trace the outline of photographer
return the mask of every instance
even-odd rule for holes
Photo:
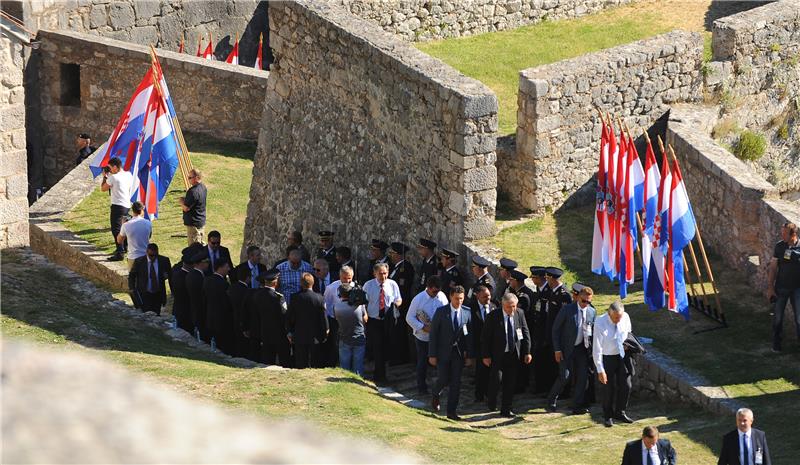
[[[123,261],[125,248],[123,244],[117,243],[117,238],[120,232],[123,220],[128,215],[131,204],[131,192],[134,180],[131,173],[122,169],[122,164],[120,158],[114,157],[108,161],[107,166],[103,168],[103,175],[101,189],[103,192],[110,191],[111,195],[110,221],[111,231],[116,248],[116,252],[110,256],[109,261]]]
[[[339,301],[335,303],[333,307],[335,318],[338,323],[339,349],[339,359],[342,368],[363,376],[366,339],[365,334],[365,326],[368,320],[367,312],[365,307],[366,297],[363,291],[351,281],[343,282],[338,286]]]
[[[795,320],[796,335],[800,338],[800,240],[798,236],[798,226],[788,222],[783,225],[781,232],[782,240],[776,244],[771,262],[768,271],[768,283],[767,298],[774,304],[773,329],[773,351],[779,353],[782,349],[782,331],[784,314],[787,302],[791,302]]]

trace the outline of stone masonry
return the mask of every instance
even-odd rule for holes
[[[337,0],[342,4],[354,15],[377,23],[385,30],[406,40],[414,41],[463,36],[510,29],[543,21],[573,18],[597,12],[603,9],[628,3],[636,0]]]
[[[294,228],[310,235],[323,228],[337,232],[337,243],[350,245],[363,255],[371,238],[377,237],[414,244],[423,235],[457,247],[463,240],[493,235],[496,194],[495,150],[497,123],[497,98],[480,82],[467,77],[332,3],[304,1],[270,2],[270,28],[276,61],[270,72],[264,120],[256,157],[243,244],[266,246],[269,259],[282,255],[279,238]]]
[[[5,33],[0,39],[0,213],[0,248],[25,246],[29,244],[27,182],[25,111],[25,94],[23,84],[23,46],[18,39],[13,36],[6,37]]]
[[[116,125],[127,103],[143,76],[150,68],[150,57],[148,48],[118,41],[79,33],[40,31],[41,49],[40,83],[41,87],[41,115],[43,122],[45,185],[51,186],[73,168],[76,155],[74,140],[78,133],[87,131],[98,145],[103,143]],[[229,140],[256,140],[261,122],[268,73],[247,67],[206,60],[174,52],[158,50],[158,54],[183,131],[206,133]],[[62,102],[63,64],[79,64],[80,93],[78,102]]]
[[[499,175],[510,199],[525,208],[535,211],[559,207],[573,193],[592,178],[596,170],[601,125],[597,109],[622,117],[633,128],[648,127],[676,102],[696,101],[701,99],[703,44],[700,34],[675,31],[649,39],[522,71],[520,77],[519,102],[516,153],[513,157],[498,160]]]

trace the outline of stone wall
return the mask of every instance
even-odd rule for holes
[[[690,123],[692,116],[673,111],[668,125],[666,139],[673,146],[679,161],[690,199],[706,246],[716,251],[729,266],[744,270],[750,281],[760,292],[766,289],[766,271],[775,243],[780,240],[780,228],[783,223],[789,221],[800,224],[800,207],[797,203],[780,200],[777,189],[752,171],[748,166]]]
[[[716,66],[723,67],[723,76],[732,80],[727,84],[739,94],[753,94],[768,88],[781,79],[786,67],[796,66],[800,55],[800,2],[793,0],[781,0],[750,10],[716,20],[713,25],[712,41],[713,55]]]
[[[515,156],[498,160],[499,175],[510,199],[527,209],[538,211],[561,206],[570,195],[592,178],[596,170],[601,126],[597,109],[622,117],[632,128],[648,127],[668,110],[670,105],[678,102],[695,101],[701,99],[703,48],[702,37],[697,33],[675,31],[656,37],[567,60],[522,71],[520,77],[518,121]]]
[[[232,48],[236,34],[240,35],[240,63],[250,66],[254,63],[260,32],[266,33],[266,2],[260,0],[68,0],[4,0],[4,3],[22,4],[16,9],[23,11],[23,20],[28,28],[37,31],[41,29],[82,32],[141,45],[152,45],[177,52],[182,35],[185,39],[188,53],[193,54],[197,51],[198,38],[202,36],[203,49],[208,42],[208,33],[212,34],[216,57],[224,60]]]
[[[136,87],[150,66],[150,54],[145,47],[78,33],[40,31],[41,47],[40,81],[41,89],[41,116],[43,123],[45,185],[51,186],[73,167],[76,154],[74,146],[76,134],[88,131],[97,146],[102,144],[113,130]],[[182,128],[186,131],[205,133],[229,140],[256,140],[261,122],[268,72],[159,50],[158,53]],[[61,67],[65,64],[79,64],[79,101],[64,101],[62,94],[66,85]]]
[[[372,237],[416,243],[420,236],[428,236],[439,242],[457,245],[467,238],[485,237],[493,234],[496,196],[495,150],[497,123],[497,98],[486,86],[465,76],[332,3],[299,1],[269,3],[270,27],[276,62],[270,72],[266,105],[255,165],[243,243],[265,246],[270,259],[282,253],[280,241],[293,228],[310,235],[323,228],[337,232],[337,243],[351,246],[363,255]]]
[[[17,38],[0,36],[0,248],[24,246],[29,244],[28,218],[26,144],[25,113],[25,94],[23,84],[23,46]]]
[[[635,0],[421,0],[339,0],[352,14],[379,24],[383,29],[404,39],[414,41],[463,36],[510,29],[543,21],[572,18],[594,13],[606,8],[628,3]]]

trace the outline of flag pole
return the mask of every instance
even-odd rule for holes
[[[642,258],[641,247],[636,247],[636,251],[640,264],[642,268],[644,267],[643,256]],[[640,234],[644,235],[644,231],[642,227],[641,222],[639,215],[639,212],[635,212],[637,221],[639,225]],[[628,135],[629,141],[633,141],[630,130],[627,124],[623,122],[626,131]],[[639,157],[638,151],[636,149],[634,144],[633,150],[637,157]]]
[[[722,318],[724,324],[724,313],[719,298],[719,292],[708,260],[698,223],[695,217],[695,230],[701,254],[714,294],[715,303],[716,303],[719,314]],[[690,252],[694,261],[694,265],[697,269],[699,274],[699,268],[693,249],[691,242],[689,244]],[[670,147],[670,152],[675,163],[678,164],[677,158],[671,146]]]

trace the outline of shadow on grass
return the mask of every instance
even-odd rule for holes
[[[346,383],[355,384],[370,388],[374,388],[374,386],[359,378],[343,377],[327,377],[324,381],[335,383]]]
[[[187,147],[190,152],[205,153],[212,153],[221,155],[227,157],[249,160],[253,160],[258,145],[254,142],[242,141],[229,141],[221,140],[205,134],[184,132]]]

